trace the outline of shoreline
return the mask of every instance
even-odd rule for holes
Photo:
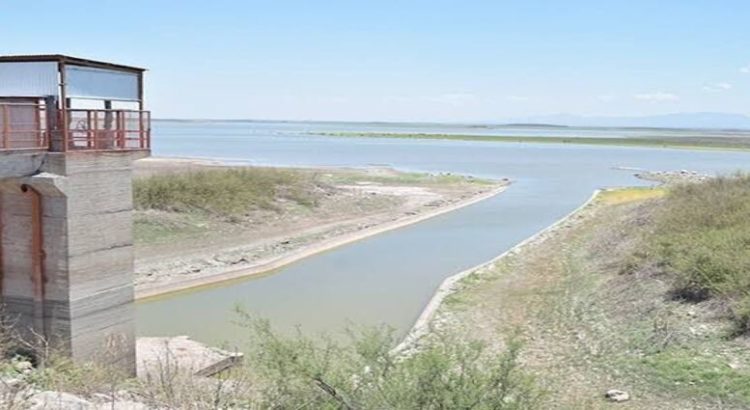
[[[259,276],[314,255],[321,253],[383,233],[394,230],[414,224],[472,205],[500,194],[508,188],[509,184],[506,184],[471,197],[431,211],[405,217],[346,234],[316,242],[285,254],[260,260],[251,267],[224,271],[219,273],[202,276],[179,281],[156,283],[150,283],[135,287],[135,300],[140,301],[160,297],[172,293],[191,290],[255,276]]]
[[[533,234],[497,256],[488,261],[466,269],[444,279],[422,311],[415,322],[398,345],[391,350],[395,354],[399,354],[417,346],[418,342],[429,333],[434,319],[445,298],[449,296],[458,290],[456,285],[467,276],[493,265],[505,258],[516,253],[526,246],[555,231],[572,218],[591,205],[606,189],[597,189],[583,204],[545,228]]]
[[[478,142],[515,143],[576,145],[633,148],[670,149],[700,151],[719,151],[742,152],[750,151],[750,140],[746,137],[732,137],[737,141],[728,141],[717,136],[714,142],[708,138],[696,141],[691,137],[657,138],[651,139],[643,138],[607,137],[572,137],[538,136],[478,135],[454,134],[408,133],[348,132],[313,132],[309,134],[320,137],[349,138],[398,139],[459,141]]]

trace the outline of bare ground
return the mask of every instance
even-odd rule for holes
[[[430,325],[433,332],[453,332],[485,340],[492,348],[503,349],[507,337],[518,335],[525,343],[523,362],[548,393],[545,408],[583,409],[587,408],[692,409],[749,408],[748,384],[750,377],[750,344],[746,338],[727,338],[728,321],[721,315],[722,308],[709,303],[687,304],[667,297],[668,285],[665,278],[647,269],[630,274],[622,273],[638,236],[648,230],[649,216],[659,200],[657,190],[634,189],[608,192],[561,224],[493,263],[465,277],[445,300]],[[629,392],[631,400],[620,403],[610,403],[602,396],[611,388]]]
[[[362,170],[332,168],[328,169],[297,169],[293,171],[308,175],[315,183],[310,185],[308,194],[315,197],[315,206],[302,206],[279,198],[270,209],[253,209],[238,220],[229,220],[182,212],[140,210],[136,212],[136,294],[138,298],[154,296],[163,293],[269,271],[298,259],[387,230],[413,223],[470,204],[498,193],[507,185],[507,181],[482,181],[471,178],[448,175],[433,176],[398,172],[388,168],[374,168]],[[153,158],[136,162],[135,177],[142,178],[159,174],[225,168],[221,163],[207,161]]]

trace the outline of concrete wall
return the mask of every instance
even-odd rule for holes
[[[33,152],[22,152],[0,151],[0,179],[34,175],[39,171],[46,156],[46,152],[37,151]]]
[[[56,346],[65,349],[75,360],[113,363],[128,374],[135,374],[133,295],[132,162],[139,157],[127,152],[106,153],[86,152],[82,153],[48,153],[38,173],[30,177],[6,178],[0,181],[0,215],[4,223],[0,240],[2,247],[3,297],[7,312],[18,316],[20,324],[45,333]],[[31,243],[31,196],[19,189],[25,183],[42,195],[44,266],[45,281],[43,302],[34,299],[31,275],[32,258]],[[38,322],[41,302],[44,319],[41,330]]]

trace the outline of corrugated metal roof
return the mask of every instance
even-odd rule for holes
[[[80,58],[57,54],[51,54],[49,55],[16,55],[0,56],[0,62],[60,62],[68,64],[89,67],[108,69],[131,72],[142,72],[147,70],[142,68],[118,64]]]

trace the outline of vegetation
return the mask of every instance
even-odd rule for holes
[[[157,371],[144,380],[129,380],[110,370],[92,365],[76,366],[66,359],[59,360],[48,356],[45,360],[46,366],[35,370],[14,366],[24,358],[15,358],[0,369],[2,377],[19,379],[12,388],[0,386],[2,408],[26,408],[32,389],[49,390],[72,393],[116,407],[116,400],[122,400],[123,388],[127,391],[126,399],[143,403],[150,408],[202,409],[206,408],[315,409],[536,409],[542,395],[528,375],[519,369],[520,343],[509,339],[507,349],[499,353],[487,351],[484,344],[450,336],[436,337],[422,348],[406,354],[395,355],[392,351],[396,341],[391,331],[380,328],[348,332],[351,338],[344,343],[336,343],[327,338],[282,337],[275,333],[267,321],[254,319],[243,314],[242,325],[248,329],[251,345],[244,365],[212,379],[198,378],[177,367],[165,356]]]
[[[392,350],[396,343],[392,332],[385,329],[369,329],[348,332],[352,338],[342,345],[329,339],[315,340],[300,335],[287,339],[278,338],[266,321],[250,320],[246,322],[253,336],[252,351],[247,359],[262,381],[262,407],[291,408],[342,409],[528,409],[536,407],[540,394],[529,377],[518,368],[519,342],[510,341],[506,350],[499,354],[487,351],[484,343],[443,335],[436,337],[420,349],[404,355],[393,355]]]
[[[236,217],[252,209],[275,209],[279,200],[289,201],[304,206],[314,206],[317,200],[313,194],[314,188],[321,188],[312,174],[297,172],[289,170],[266,168],[235,168],[233,169],[207,170],[192,172],[157,175],[142,179],[136,179],[134,183],[134,198],[136,210],[152,209],[166,211],[189,212],[198,211],[226,217]]]
[[[325,133],[314,133],[314,135],[348,138],[397,138],[406,139],[429,140],[476,141],[506,143],[532,143],[602,145],[613,146],[635,146],[696,149],[715,149],[746,150],[750,149],[750,138],[744,137],[671,137],[655,136],[651,138],[629,138],[615,137],[611,138],[599,137],[561,137],[539,136],[505,136],[446,134],[412,133],[344,132],[329,132]]]
[[[328,174],[323,179],[326,183],[333,184],[354,184],[365,181],[371,183],[394,185],[418,185],[422,186],[439,185],[459,185],[463,184],[486,185],[496,185],[498,181],[495,181],[450,173],[440,173],[434,174],[414,172],[395,172],[387,170],[380,173],[375,172],[368,174],[364,179],[361,172],[350,172],[344,171]]]
[[[699,302],[713,297],[725,303],[735,324],[735,334],[750,333],[750,176],[739,175],[732,177],[722,177],[700,184],[686,184],[674,188],[655,214],[653,220],[653,229],[645,239],[639,254],[645,261],[640,264],[651,263],[673,277],[672,292],[674,297],[690,301]]]
[[[644,357],[641,361],[645,368],[646,376],[653,380],[660,381],[664,388],[672,388],[676,385],[685,386],[695,395],[701,397],[714,397],[726,399],[735,398],[744,403],[750,403],[750,372],[738,371],[728,364],[726,359],[712,352],[708,354],[695,351],[691,349],[668,349],[668,350]]]

